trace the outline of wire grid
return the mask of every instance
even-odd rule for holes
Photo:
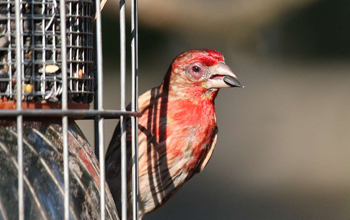
[[[62,106],[61,110],[23,110],[21,101],[17,103],[17,111],[6,110],[0,111],[0,116],[17,116],[18,168],[18,191],[19,219],[24,220],[23,177],[23,116],[39,117],[48,116],[62,116],[62,121],[64,176],[64,219],[69,220],[69,183],[68,127],[68,116],[95,116],[95,143],[98,148],[100,163],[100,219],[105,220],[105,182],[104,143],[103,130],[105,117],[120,117],[122,130],[122,147],[124,152],[122,156],[122,193],[121,197],[122,203],[121,220],[127,220],[127,214],[126,167],[126,133],[125,129],[126,125],[125,117],[132,117],[132,130],[133,190],[132,194],[133,202],[133,219],[138,219],[138,145],[137,130],[139,112],[137,114],[138,84],[138,20],[137,0],[132,0],[132,47],[132,90],[131,111],[125,111],[125,74],[126,58],[125,27],[125,0],[120,0],[120,24],[121,70],[121,110],[104,110],[103,106],[102,31],[101,23],[100,2],[95,1],[96,15],[96,58],[97,72],[96,76],[98,88],[95,98],[95,110],[68,110],[68,103],[73,86],[76,82],[68,79],[75,79],[73,73],[80,74],[76,70],[90,70],[93,60],[88,51],[93,49],[79,45],[73,46],[70,41],[75,35],[78,42],[82,35],[71,28],[71,21],[75,19],[77,14],[82,13],[86,9],[77,9],[80,2],[84,5],[89,1],[59,1],[60,15],[57,14],[57,2],[53,0],[51,6],[54,16],[44,16],[42,24],[52,25],[49,18],[60,16],[59,31],[55,32],[57,26],[53,30],[52,41],[57,43],[55,39],[61,38],[61,44],[53,44],[51,47],[62,53],[59,60],[57,52],[54,56],[57,61],[61,60],[61,95]],[[46,31],[41,33],[42,47],[42,62],[27,61],[25,55],[26,48],[24,44],[25,35],[23,29],[26,20],[23,8],[27,7],[27,1],[15,0],[15,4],[6,0],[7,9],[15,7],[15,16],[7,14],[8,18],[7,22],[11,27],[11,22],[15,21],[15,35],[11,31],[7,36],[10,40],[8,45],[15,45],[15,51],[12,49],[8,50],[8,58],[7,63],[3,62],[3,66],[8,65],[8,70],[17,68],[14,75],[10,74],[8,80],[1,80],[2,84],[7,82],[5,94],[17,92],[11,96],[21,97],[26,101],[26,79],[26,64],[32,63],[31,69],[37,70],[35,64],[42,65],[44,83],[49,82],[45,69],[51,61],[47,58],[46,36],[50,36]],[[72,52],[72,48],[82,50],[87,62],[73,61],[73,57],[78,55]],[[36,30],[29,33],[31,40],[36,37]],[[54,92],[59,90],[59,85],[53,84]],[[33,72],[31,80],[36,83],[36,76]],[[34,57],[36,52],[36,46],[32,46]],[[40,91],[40,96],[45,95],[42,87]],[[32,8],[38,1],[32,0]],[[40,3],[46,7],[49,1]],[[16,88],[15,92],[12,87],[15,82]],[[77,11],[76,15],[72,15],[72,11]],[[35,16],[31,18],[34,24]],[[66,26],[68,20],[69,31]],[[58,76],[56,76],[56,83],[58,83]]]
[[[138,108],[138,0],[131,0],[131,29],[132,39],[131,43],[132,65],[132,86],[131,109],[132,112],[136,112]],[[132,219],[137,220],[138,218],[138,198],[139,194],[138,189],[138,117],[131,117],[132,153],[131,157],[132,161]],[[120,117],[121,147],[121,211],[121,220],[127,220],[128,207],[127,176],[127,164],[126,133],[126,119],[122,114]],[[126,51],[126,39],[125,16],[125,0],[120,0],[120,62],[121,80],[120,78],[121,86],[121,111],[126,111],[125,93]]]
[[[15,31],[16,27],[15,10],[15,2],[12,0],[0,0],[0,95],[4,101],[16,99],[17,81],[15,76],[17,72],[16,58],[20,55],[22,59],[22,93],[24,101],[40,101],[57,102],[61,101],[62,91],[62,69],[60,68],[62,63],[61,38],[61,29],[59,11],[58,0],[21,0],[19,4],[20,8],[20,40],[21,50],[20,54],[16,54],[16,38]],[[66,31],[67,36],[68,68],[68,86],[69,102],[86,103],[91,103],[94,94],[93,53],[93,36],[92,23],[94,18],[93,5],[93,0],[67,0],[65,5],[67,22],[69,28]]]

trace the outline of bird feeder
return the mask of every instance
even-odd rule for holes
[[[62,88],[62,81],[61,68],[62,64],[61,41],[61,32],[59,8],[59,1],[53,0],[23,0],[20,5],[21,9],[20,24],[20,37],[21,47],[20,54],[22,62],[21,66],[16,66],[16,48],[15,1],[11,0],[0,1],[0,109],[16,109],[16,101],[23,101],[22,107],[32,109],[61,108]],[[68,107],[74,109],[88,109],[94,94],[94,85],[93,22],[95,14],[92,0],[71,1],[67,0],[66,5],[67,63]],[[17,88],[16,71],[22,67],[22,97],[17,97]]]
[[[131,46],[132,62],[132,107],[130,112],[125,109],[125,80],[126,76],[125,65],[126,57],[125,0],[120,0],[120,30],[121,86],[120,90],[121,102],[121,110],[105,110],[103,104],[103,90],[101,10],[106,1],[80,0],[0,0],[0,162],[0,219],[119,219],[113,199],[108,187],[105,183],[104,140],[104,119],[121,117],[121,127],[125,127],[127,122],[124,118],[131,117],[132,125],[133,157],[137,158],[137,119],[140,115],[137,111],[138,90],[137,15],[137,0],[132,0],[132,42]],[[75,119],[94,119],[95,151],[93,151],[85,136],[75,123]],[[133,160],[133,203],[130,207],[133,212],[134,219],[138,220],[138,160]],[[127,207],[127,192],[123,191],[122,201],[123,207]],[[122,219],[126,219],[127,211],[120,210]],[[94,109],[89,109],[89,105],[94,97]],[[127,169],[120,169],[126,175]],[[126,177],[121,181],[126,185]],[[124,147],[127,139],[123,139]],[[126,162],[125,154],[122,161]]]

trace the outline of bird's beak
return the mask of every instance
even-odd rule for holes
[[[205,82],[205,87],[209,89],[210,88],[217,88],[238,87],[244,87],[238,80],[236,75],[233,72],[225,63],[221,62],[216,65],[209,68],[209,71],[212,73],[210,78]]]

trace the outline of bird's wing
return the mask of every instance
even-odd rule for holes
[[[156,87],[149,90],[140,96],[139,95],[138,102],[138,111],[142,113],[143,112],[152,104],[157,101],[159,96],[162,95],[159,91],[159,87]]]
[[[120,130],[120,122],[119,122],[115,129],[111,140],[107,150],[105,159],[107,167],[107,173],[108,171],[108,166],[112,164],[119,164],[118,158],[119,160],[120,156],[120,141],[121,137]],[[159,91],[159,87],[156,87],[149,90],[140,96],[139,95],[138,104],[138,112],[142,113],[152,104],[158,100],[158,97],[162,95]],[[126,122],[127,138],[126,136],[127,142],[127,147],[131,146],[131,122],[130,117],[127,117]],[[131,104],[129,104],[126,109],[131,111]]]
[[[215,148],[216,142],[217,142],[218,134],[218,128],[216,125],[215,133],[213,134],[214,136],[213,141],[206,156],[203,160],[198,169],[198,172],[201,172],[206,166],[211,158],[212,155]]]

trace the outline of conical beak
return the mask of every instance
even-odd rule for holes
[[[207,88],[218,88],[239,87],[244,87],[238,80],[236,75],[233,72],[225,63],[221,62],[216,65],[209,68],[209,71],[212,73],[210,78],[206,81],[205,86]]]

